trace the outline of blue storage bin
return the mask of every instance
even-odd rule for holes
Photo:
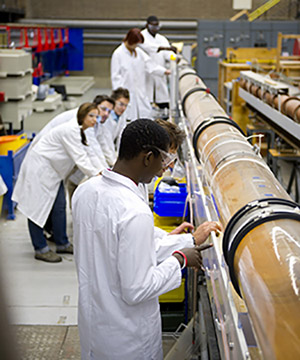
[[[182,217],[183,215],[187,216],[188,208],[187,205],[186,214],[184,214],[185,204],[187,196],[187,188],[185,183],[178,183],[180,192],[176,193],[165,191],[160,189],[160,183],[156,188],[154,194],[154,199],[153,210],[156,214],[160,216],[173,217]]]

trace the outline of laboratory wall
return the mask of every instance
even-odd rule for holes
[[[221,19],[226,20],[236,14],[239,10],[233,10],[233,0],[214,0],[213,2],[205,0],[164,0],[159,2],[146,0],[112,0],[108,1],[98,0],[63,0],[25,0],[26,18],[45,18],[68,19],[146,19],[149,15],[154,14],[162,19]],[[295,0],[282,0],[260,18],[263,20],[283,20],[294,19],[299,9],[299,3]],[[265,0],[252,0],[252,7],[250,12],[256,9],[265,3]]]

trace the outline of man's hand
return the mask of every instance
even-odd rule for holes
[[[217,236],[220,232],[222,232],[223,231],[222,226],[217,222],[205,222],[199,226],[194,232],[193,235],[195,240],[195,244],[198,245],[200,245],[205,242],[207,238],[213,230],[214,231],[215,231]]]
[[[175,53],[177,53],[177,48],[174,46],[170,46],[170,50],[174,52]]]
[[[207,244],[205,245],[197,246],[193,248],[186,248],[179,250],[186,256],[187,260],[187,267],[201,268],[202,264],[202,260],[201,251],[202,251],[209,248],[213,246],[213,244]],[[175,252],[172,256],[176,257],[182,268],[184,260],[183,256],[178,253]]]
[[[165,75],[170,75],[171,73],[171,72],[168,68],[165,72]]]
[[[183,233],[187,233],[189,230],[190,232],[194,230],[194,226],[190,223],[186,222],[184,222],[175,229],[170,232],[169,235],[175,235]]]

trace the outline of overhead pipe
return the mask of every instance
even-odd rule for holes
[[[67,19],[30,19],[20,19],[17,23],[26,24],[39,24],[43,25],[56,26],[60,25],[65,27],[88,28],[97,28],[114,29],[118,28],[129,29],[135,27],[144,27],[146,23],[146,19],[144,20],[83,20],[77,19],[73,20]],[[197,21],[183,21],[161,20],[160,24],[163,29],[183,29],[185,30],[190,29],[196,31],[197,27]]]
[[[83,38],[85,39],[91,39],[108,40],[106,39],[119,40],[121,43],[125,36],[125,33],[84,33]],[[187,35],[179,34],[168,34],[167,36],[169,40],[173,40],[172,41],[181,39],[183,41],[195,41],[197,40],[197,36],[192,34],[185,34]]]
[[[197,74],[183,59],[179,64],[179,91],[183,109],[187,120],[194,135],[193,142],[196,155],[202,165],[205,176],[214,197],[216,208],[225,231],[223,239],[223,252],[234,288],[246,303],[259,346],[265,359],[300,359],[300,208],[289,196],[270,170],[262,158],[247,140],[238,126],[225,112]]]

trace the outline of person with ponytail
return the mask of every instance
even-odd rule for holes
[[[66,232],[66,203],[64,183],[75,165],[86,175],[90,177],[99,174],[103,169],[95,166],[87,152],[89,145],[84,132],[95,125],[99,116],[99,111],[95,103],[84,103],[79,107],[76,118],[54,128],[42,136],[27,154],[22,164],[18,178],[12,196],[12,200],[18,203],[18,210],[27,217],[30,236],[35,252],[35,259],[50,262],[59,262],[63,259],[57,254],[73,254],[73,246],[69,241]],[[43,230],[47,221],[51,220],[54,241],[56,245],[56,253],[49,249]]]

